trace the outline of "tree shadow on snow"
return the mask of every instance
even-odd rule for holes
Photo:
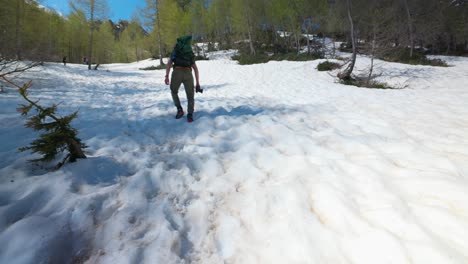
[[[209,85],[202,85],[201,88],[204,89],[205,92],[208,93],[213,90],[220,89],[225,87],[229,85],[228,83],[221,83],[223,84]]]
[[[107,107],[98,109],[91,107],[84,107],[80,109],[80,117],[72,124],[79,132],[78,137],[89,147],[84,150],[88,158],[79,160],[75,163],[66,164],[61,170],[68,172],[72,175],[72,186],[78,186],[83,184],[108,186],[118,183],[120,178],[130,176],[135,173],[134,163],[120,162],[115,159],[116,155],[121,155],[127,153],[131,155],[137,155],[143,152],[148,152],[157,155],[172,156],[182,150],[187,144],[187,140],[207,131],[214,133],[221,130],[226,130],[239,125],[239,122],[244,122],[248,119],[254,119],[261,115],[276,116],[287,114],[298,110],[284,106],[268,107],[254,106],[247,104],[234,106],[218,107],[211,110],[203,109],[194,113],[195,122],[191,123],[186,122],[186,114],[182,119],[176,120],[174,108],[170,100],[157,101],[152,107],[159,108],[160,111],[151,114],[147,107],[143,107],[135,111],[148,111],[149,114],[129,118],[125,110],[110,115],[98,113],[108,112],[113,108]],[[30,168],[28,174],[39,176],[46,175],[47,171]],[[220,117],[224,118],[222,127],[213,128],[214,121]],[[220,142],[223,148],[229,149],[229,142]],[[148,162],[160,162],[156,159]],[[145,164],[142,166],[152,166],[152,164]],[[18,162],[15,167],[22,166]],[[26,154],[23,159],[29,159]],[[27,134],[33,136],[32,132]]]
[[[61,169],[65,172],[69,172],[73,175],[72,181],[72,185],[74,186],[82,184],[97,185],[105,186],[112,185],[118,182],[119,178],[128,176],[132,174],[130,170],[127,165],[120,163],[112,158],[108,157],[89,157],[86,159],[82,159],[77,162],[68,164]]]
[[[196,112],[195,115],[197,119],[204,117],[215,118],[221,116],[237,117],[244,116],[254,116],[260,114],[266,110],[264,109],[259,108],[243,105],[242,106],[238,106],[231,109],[228,109],[221,107],[216,108],[212,111],[204,111],[204,110]],[[268,109],[271,110],[273,109]]]
[[[423,68],[419,67],[403,68],[386,68],[384,67],[378,68],[378,71],[381,72],[383,77],[396,78],[401,77],[405,78],[418,79],[428,79],[434,76],[435,72],[437,69],[433,67],[429,67],[427,66]]]

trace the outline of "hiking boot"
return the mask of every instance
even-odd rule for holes
[[[189,123],[193,122],[193,116],[190,112],[187,116],[187,120]]]
[[[184,112],[182,108],[178,108],[178,110],[175,118],[178,119],[180,119],[184,114]]]

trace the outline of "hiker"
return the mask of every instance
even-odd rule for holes
[[[64,66],[66,66],[67,56],[64,56],[63,58],[63,62]]]
[[[174,103],[177,108],[177,113],[175,118],[179,119],[183,117],[184,113],[178,94],[179,88],[182,83],[184,86],[188,102],[188,107],[187,122],[193,122],[194,102],[194,82],[192,73],[192,69],[194,70],[196,81],[196,91],[201,93],[204,91],[200,88],[199,79],[199,72],[195,60],[191,45],[192,36],[185,36],[177,39],[177,42],[172,52],[166,68],[165,82],[166,86],[170,84],[171,93]],[[172,65],[174,69],[171,76],[171,81],[169,81],[169,75]]]

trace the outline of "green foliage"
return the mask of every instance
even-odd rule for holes
[[[114,51],[115,45],[114,40],[115,38],[112,29],[113,29],[112,25],[108,20],[98,26],[97,30],[94,32],[93,47],[93,63],[104,63],[113,61],[117,61],[115,57],[115,53],[110,51]]]
[[[41,9],[36,1],[14,0],[16,1],[6,0],[0,0],[0,30],[1,34],[0,41],[0,53],[3,58],[13,58],[21,60],[25,59],[38,60],[42,60],[53,56],[56,52],[60,50],[60,41],[54,36],[63,29],[65,20],[56,14],[48,13]]]
[[[70,63],[82,63],[84,57],[91,57],[93,63],[129,62],[154,56],[167,55],[174,46],[177,37],[190,34],[200,42],[209,43],[217,43],[221,49],[233,48],[235,43],[247,40],[249,44],[247,52],[251,54],[259,53],[258,61],[265,61],[264,52],[287,53],[294,51],[298,54],[309,42],[305,42],[302,35],[322,33],[330,37],[341,37],[342,41],[349,42],[349,31],[345,1],[305,0],[145,0],[146,5],[134,17],[143,17],[144,21],[138,20],[113,22],[106,19],[106,0],[83,0],[69,1],[71,13],[66,17],[39,7],[38,1],[20,0],[0,0],[0,53],[5,59],[61,61],[62,56],[67,56]],[[415,46],[425,47],[430,54],[457,55],[467,54],[468,29],[466,21],[468,5],[462,1],[445,1],[429,0],[425,1],[407,0],[412,18],[408,20],[402,1],[378,0],[352,0],[352,11],[360,41],[359,52],[367,53],[360,48],[369,48],[374,33],[377,44],[375,54],[380,54],[382,49],[393,47],[410,47],[408,32],[408,21],[412,21]],[[414,64],[443,65],[441,61],[428,60],[427,58],[398,58],[398,54],[390,56],[390,60]],[[294,55],[281,55],[286,59],[299,60]],[[276,48],[266,51],[261,48],[261,44]],[[289,33],[278,37],[277,32]],[[91,10],[91,3],[95,3],[95,8]],[[91,31],[95,37],[90,41]],[[116,28],[118,24],[125,27]]]
[[[117,34],[115,28],[118,24],[106,19],[107,8],[104,0],[85,0],[69,1],[72,6],[69,16],[64,17],[52,11],[39,7],[38,1],[14,0],[0,0],[0,30],[1,34],[0,41],[0,53],[2,58],[9,59],[43,61],[61,61],[63,57],[67,55],[67,61],[71,63],[83,63],[83,58],[91,56],[94,63],[128,62],[150,57],[151,43],[146,41],[150,36],[143,29],[139,21],[124,22],[125,27],[121,27]],[[90,6],[91,1],[95,3],[93,21],[91,21]],[[90,30],[93,30],[93,41],[90,42]],[[90,55],[90,44],[94,46]]]
[[[319,63],[317,66],[317,70],[320,71],[330,71],[341,68],[341,65],[335,62],[327,61],[326,61]]]
[[[31,161],[36,162],[48,162],[52,161],[61,153],[67,149],[68,153],[63,161],[56,165],[57,168],[61,166],[67,161],[74,162],[78,159],[82,158],[86,158],[82,149],[87,148],[77,136],[78,132],[70,124],[77,115],[77,111],[71,114],[63,117],[56,116],[57,104],[50,107],[43,107],[38,104],[38,101],[33,101],[28,98],[28,90],[31,86],[31,81],[18,89],[20,94],[29,104],[22,104],[17,110],[23,116],[27,116],[32,109],[36,109],[37,114],[29,117],[25,125],[26,127],[31,128],[36,131],[44,131],[44,133],[40,134],[39,138],[33,141],[30,146],[19,148],[20,152],[30,150],[34,153],[39,153],[43,157]]]
[[[439,59],[430,59],[423,53],[419,51],[414,51],[412,58],[410,55],[410,49],[399,48],[398,49],[394,49],[382,55],[381,59],[388,61],[408,64],[415,65],[425,65],[436,66],[447,67],[448,65],[443,61]]]
[[[239,54],[232,57],[233,60],[237,60],[238,61],[240,65],[247,65],[254,64],[265,63],[269,61],[270,59],[268,55],[264,54],[257,54],[253,55],[241,53],[239,53]]]
[[[183,11],[177,2],[169,0],[159,1],[160,13],[159,11],[161,25],[160,29],[161,37],[165,46],[172,50],[175,44],[178,37],[185,35],[189,35],[191,33],[191,22],[190,17],[188,13]]]
[[[81,63],[82,59],[85,55],[87,51],[88,41],[87,37],[88,33],[87,22],[85,14],[82,12],[77,12],[75,13],[71,13],[68,17],[68,22],[66,25],[66,30],[63,34],[67,40],[63,50],[64,55],[68,55],[69,62],[74,63]]]

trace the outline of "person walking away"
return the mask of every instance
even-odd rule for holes
[[[64,56],[63,58],[63,62],[64,66],[66,66],[67,58],[67,56]]]
[[[196,91],[201,93],[204,91],[200,88],[199,79],[199,73],[198,68],[195,62],[195,57],[191,45],[192,36],[184,36],[178,38],[175,46],[172,52],[166,68],[165,83],[166,85],[170,85],[170,89],[174,104],[177,109],[176,119],[179,119],[183,117],[184,113],[178,94],[179,89],[182,83],[184,86],[188,103],[187,108],[188,112],[187,117],[187,122],[193,122],[193,115],[195,102],[194,101],[194,82],[192,72],[192,68],[195,74],[196,84]],[[171,81],[169,81],[169,76],[171,69],[173,66],[173,71],[171,77]]]

